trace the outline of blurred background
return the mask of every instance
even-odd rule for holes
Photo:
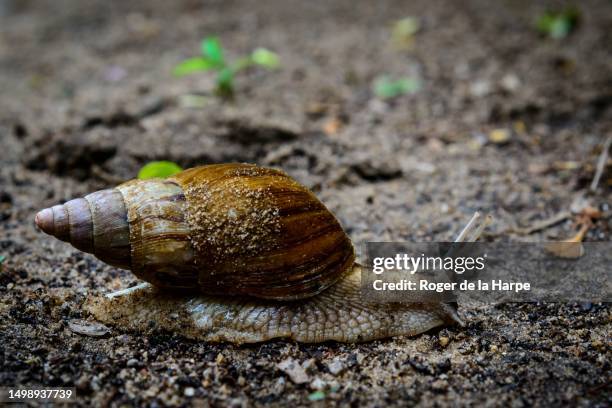
[[[329,401],[379,404],[389,401],[449,401],[460,393],[467,402],[521,398],[526,402],[591,402],[604,398],[599,384],[610,363],[599,347],[610,331],[605,305],[508,305],[461,312],[469,327],[421,336],[415,343],[402,339],[350,349],[340,345],[301,346],[280,342],[258,349],[176,342],[174,337],[115,336],[106,341],[76,338],[66,329],[65,319],[81,317],[79,305],[89,291],[108,291],[136,282],[133,277],[36,231],[31,222],[37,210],[136,177],[144,164],[166,160],[183,168],[208,163],[243,161],[281,168],[315,191],[339,218],[354,242],[396,240],[451,240],[476,209],[491,212],[496,220],[484,237],[488,240],[561,240],[573,237],[589,215],[584,240],[610,240],[611,161],[606,154],[612,130],[612,3],[608,1],[351,1],[48,1],[0,0],[0,233],[2,317],[13,328],[2,334],[8,352],[0,379],[3,384],[42,382],[77,384],[94,402],[125,401],[132,393],[145,401],[182,402],[185,387],[220,403],[303,401],[320,390]],[[270,362],[281,354],[300,360],[316,359],[324,386],[299,386],[283,380]],[[323,367],[333,357],[352,369],[342,381]],[[391,353],[413,363],[390,367],[382,354]],[[452,338],[456,346],[450,352],[438,343],[438,337]],[[176,367],[174,372],[155,373],[154,365]],[[360,397],[343,387],[348,383],[365,391]],[[501,397],[502,384],[519,383]],[[442,350],[451,363],[439,367]],[[157,350],[143,360],[142,350]],[[142,389],[157,389],[148,398]],[[124,368],[132,357],[139,364]],[[540,356],[528,362],[524,353]]]

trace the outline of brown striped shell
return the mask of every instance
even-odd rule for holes
[[[281,171],[244,164],[223,164],[197,167],[184,171],[169,179],[135,180],[42,211],[37,214],[36,223],[45,232],[70,243],[78,249],[92,253],[109,264],[131,270],[139,277],[159,287],[182,289],[197,289],[206,294],[248,295],[262,298],[288,300],[312,296],[331,286],[352,267],[354,260],[353,246],[333,214],[306,188]]]

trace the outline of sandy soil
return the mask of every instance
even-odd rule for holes
[[[533,28],[533,19],[555,2],[424,1],[398,2],[210,1],[85,2],[75,1],[44,2],[0,0],[0,254],[6,257],[0,275],[0,385],[77,386],[81,404],[220,405],[243,406],[290,403],[296,405],[341,403],[359,406],[408,405],[610,405],[610,310],[602,304],[513,304],[459,309],[467,327],[442,329],[413,338],[400,338],[357,345],[335,344],[304,345],[280,341],[242,347],[189,341],[177,334],[124,332],[116,328],[102,337],[81,336],[70,329],[69,322],[88,317],[80,307],[89,296],[136,284],[136,278],[35,230],[32,219],[37,210],[134,177],[141,165],[153,159],[169,159],[183,166],[243,160],[281,168],[311,188],[337,215],[355,243],[371,240],[443,240],[451,238],[477,208],[492,212],[496,221],[485,238],[489,240],[534,240],[567,238],[575,232],[574,218],[526,236],[514,232],[587,202],[604,213],[585,237],[591,242],[611,239],[610,165],[596,194],[588,192],[601,146],[612,128],[612,30],[612,3],[602,0],[581,3],[582,19],[577,31],[561,42],[543,38]],[[211,95],[212,77],[206,74],[177,79],[169,74],[175,63],[197,52],[201,37],[219,34],[231,59],[262,45],[280,54],[283,68],[276,72],[253,70],[238,77],[236,99],[229,104]],[[422,91],[384,103],[371,92],[372,79],[384,73],[421,78]],[[405,16],[418,16],[422,26],[410,50],[395,50],[388,41],[392,21]],[[303,367],[306,378],[294,378],[278,367],[287,358]],[[511,136],[506,143],[490,143],[488,133],[497,128],[509,129]],[[205,96],[202,108],[185,107],[185,93]]]

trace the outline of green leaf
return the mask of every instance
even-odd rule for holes
[[[215,68],[213,64],[205,58],[199,57],[193,57],[195,58],[190,58],[183,61],[174,67],[173,71],[174,75],[178,76],[182,76],[196,72],[203,71],[207,71]]]
[[[537,29],[542,33],[547,34],[550,32],[551,27],[553,23],[553,18],[550,14],[546,13],[538,18],[536,25]]]
[[[570,33],[571,29],[571,23],[566,19],[562,18],[554,19],[550,27],[550,33],[549,33],[552,38],[558,39],[566,37]]]
[[[138,175],[138,179],[165,178],[169,177],[182,171],[182,168],[173,162],[167,161],[154,161],[148,163],[140,169]]]
[[[212,63],[214,67],[219,68],[224,67],[225,64],[222,47],[218,38],[216,37],[207,37],[202,41],[201,46],[201,50],[204,57]]]
[[[407,17],[396,21],[393,26],[392,31],[391,38],[394,44],[401,47],[406,47],[412,44],[415,35],[420,29],[420,24],[418,19],[414,17]]]
[[[539,17],[536,23],[536,27],[541,33],[545,34],[554,39],[560,39],[568,36],[578,23],[579,15],[578,9],[573,8],[569,8],[560,12],[549,12],[545,13]]]
[[[216,81],[217,91],[220,95],[229,96],[233,94],[233,87],[234,71],[229,68],[224,68],[218,72]]]
[[[411,78],[400,78],[395,80],[385,74],[375,79],[373,86],[374,93],[381,99],[390,99],[404,94],[415,93],[420,89],[420,83],[417,79]]]
[[[6,257],[1,255],[0,256],[0,273],[2,270],[2,265],[3,263],[6,259]]]
[[[309,402],[310,401],[319,401],[325,399],[326,394],[322,391],[316,391],[308,395]]]
[[[252,52],[251,57],[252,61],[256,64],[270,69],[276,69],[279,65],[279,58],[277,54],[264,48],[257,48]]]

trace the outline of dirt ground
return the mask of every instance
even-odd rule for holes
[[[189,341],[178,334],[125,332],[116,327],[100,339],[73,333],[68,322],[88,317],[81,307],[87,297],[137,283],[131,272],[116,269],[36,230],[32,221],[37,210],[133,178],[142,164],[155,159],[173,160],[184,167],[208,163],[244,161],[279,167],[313,189],[338,217],[354,242],[393,240],[450,240],[476,209],[490,211],[496,219],[485,240],[535,240],[567,238],[575,233],[574,217],[527,236],[516,231],[586,203],[604,212],[584,238],[589,241],[611,240],[610,165],[605,171],[597,193],[588,192],[603,141],[612,132],[612,5],[608,0],[580,2],[581,20],[577,30],[562,41],[543,38],[533,27],[534,18],[559,2],[502,1],[279,1],[39,1],[0,0],[0,254],[6,257],[0,275],[0,385],[76,386],[81,405],[226,405],[235,406],[337,404],[359,406],[420,405],[561,406],[610,406],[611,314],[606,304],[508,304],[458,309],[466,327],[448,327],[412,338],[398,338],[355,345],[333,343],[306,345],[283,341],[244,346]],[[211,95],[213,77],[207,73],[177,79],[169,73],[177,62],[198,52],[200,38],[218,34],[232,59],[262,45],[280,54],[282,67],[279,71],[251,70],[238,77],[236,100],[227,103]],[[373,78],[383,73],[421,78],[422,90],[387,102],[376,98],[370,89]],[[422,24],[411,49],[395,50],[388,41],[393,20],[415,15]],[[288,358],[303,366],[307,380],[295,381],[277,366]],[[502,144],[488,140],[491,130],[507,128],[510,138]],[[197,94],[203,106],[190,108],[186,94]]]

